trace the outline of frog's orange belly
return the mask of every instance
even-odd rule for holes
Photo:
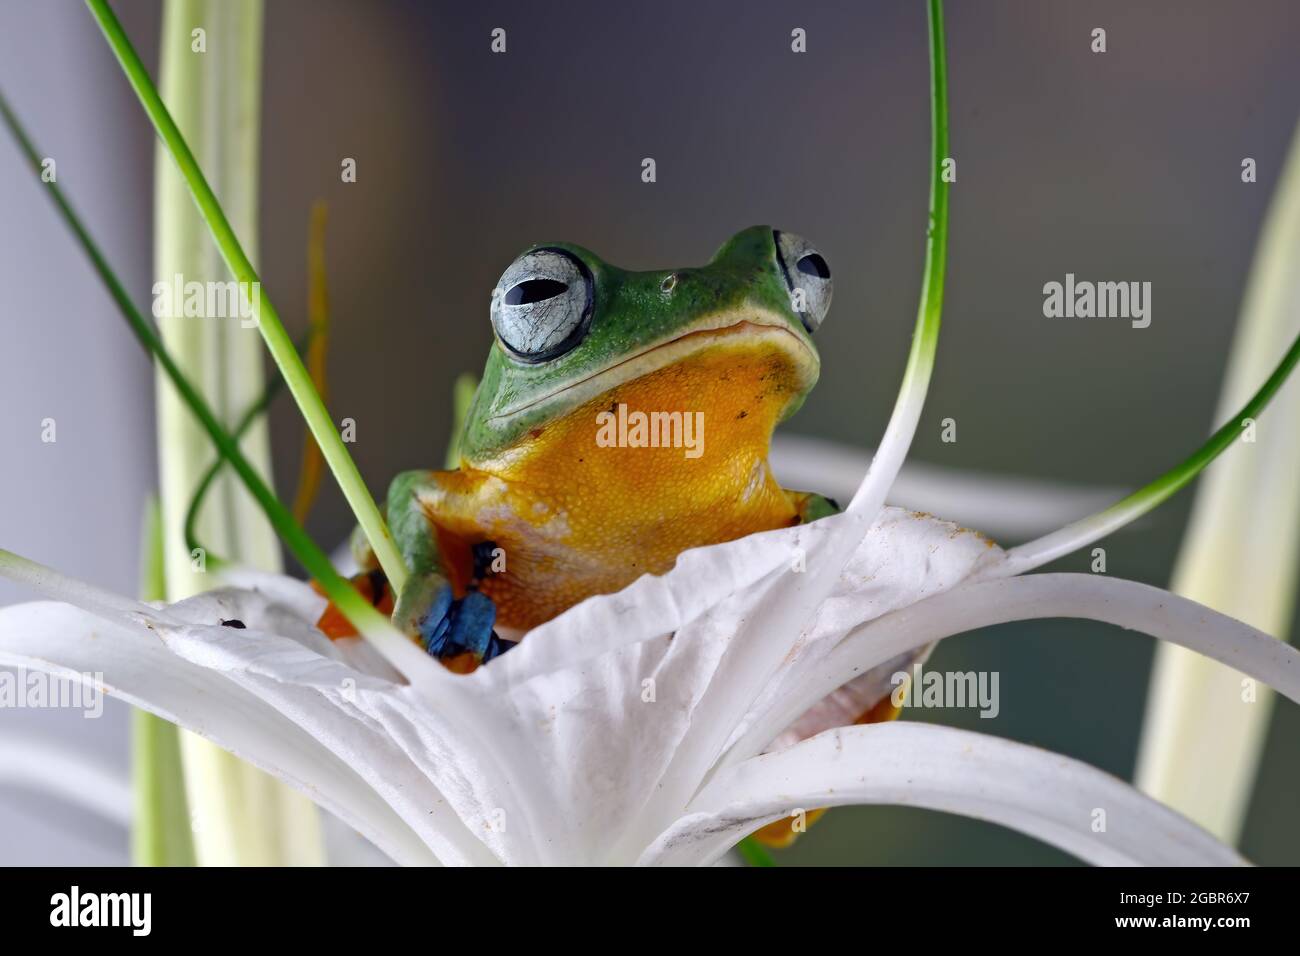
[[[437,473],[421,502],[454,569],[453,583],[467,584],[466,545],[489,540],[499,547],[506,570],[483,578],[481,587],[496,602],[501,626],[526,631],[591,595],[618,591],[643,574],[669,571],[681,551],[790,525],[797,520],[793,501],[771,475],[766,459],[772,428],[798,391],[800,379],[786,352],[759,341],[745,340],[708,346],[688,359],[618,385],[526,435],[496,460],[462,464],[459,471]]]
[[[457,591],[463,590],[475,576],[471,546],[491,541],[492,548],[480,548],[478,587],[496,603],[498,625],[507,630],[525,631],[551,619],[589,596],[617,592],[644,574],[661,574],[671,569],[679,554],[691,548],[730,541],[752,533],[791,525],[799,519],[789,496],[768,476],[764,465],[761,486],[741,500],[719,501],[716,496],[657,503],[647,489],[641,501],[632,493],[602,500],[587,496],[580,509],[567,509],[563,504],[516,501],[511,508],[484,508],[473,522],[455,520],[445,513],[430,516],[438,530],[439,546]],[[535,511],[536,524],[519,517]]]

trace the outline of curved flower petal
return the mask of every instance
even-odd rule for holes
[[[640,811],[690,730],[701,725],[701,705],[731,686],[724,703],[735,713],[709,728],[717,737],[701,758],[705,768],[773,670],[782,669],[798,626],[773,630],[764,659],[747,629],[758,596],[807,580],[792,570],[798,552],[806,553],[810,577],[829,536],[857,532],[851,521],[830,519],[815,525],[756,535],[718,546],[685,552],[668,575],[643,578],[618,594],[594,598],[533,631],[517,650],[456,683],[457,706],[471,716],[463,726],[503,750],[500,762],[530,784],[528,795],[517,795],[507,817],[521,811],[527,825],[492,844],[499,858],[512,862],[575,862],[611,854],[608,834]],[[860,621],[914,599],[913,592],[955,584],[990,545],[943,522],[888,509],[839,582],[807,639],[841,636]],[[510,786],[499,788],[490,803],[464,779],[448,783],[446,777],[466,762],[466,749],[447,732],[436,746],[419,735],[426,716],[408,701],[404,716],[391,712],[393,689],[381,693],[386,729],[418,741],[406,750],[448,793],[465,792],[457,806],[503,807]],[[317,597],[283,592],[293,583],[241,579],[312,618],[318,609]],[[749,684],[729,684],[716,673],[727,655],[747,666],[763,660],[766,669],[752,669]],[[550,834],[544,845],[527,846],[516,834]],[[946,559],[956,537],[960,561]],[[935,567],[946,569],[946,579],[934,585]],[[731,648],[732,638],[744,633],[744,648]],[[881,579],[868,589],[861,584],[868,577]],[[430,749],[444,755],[430,761]]]
[[[885,508],[863,539],[856,516],[844,516],[685,553],[667,576],[642,579],[621,593],[591,599],[533,632],[519,649],[467,677],[437,680],[438,700],[397,682],[394,671],[360,644],[330,643],[311,626],[322,603],[304,584],[261,574],[237,578],[247,589],[211,591],[159,610],[101,593],[43,570],[25,579],[83,603],[132,634],[158,669],[167,659],[193,687],[211,685],[317,746],[295,749],[299,763],[276,767],[277,751],[254,753],[256,741],[207,731],[220,742],[291,779],[304,780],[322,745],[336,764],[353,769],[444,862],[540,863],[633,860],[653,837],[678,816],[740,724],[781,694],[787,679],[813,665],[856,625],[959,583],[993,545],[946,522]],[[152,701],[162,715],[202,730],[207,712],[190,697]],[[132,677],[137,663],[82,654],[75,669],[99,669],[120,683],[119,667]],[[828,552],[862,539],[839,575],[826,562]],[[0,617],[0,648],[14,628]],[[23,648],[54,656],[53,643]],[[219,626],[235,617],[245,629]],[[68,627],[87,629],[84,617]]]
[[[448,690],[445,711],[432,709],[416,689],[372,677],[281,634],[252,630],[235,630],[195,624],[162,631],[170,651],[249,692],[301,727],[360,774],[447,863],[533,862],[534,854],[526,847],[533,830],[517,822],[529,820],[525,792],[510,786],[523,765],[508,734],[488,742],[491,714],[476,705],[466,686]],[[509,835],[489,830],[491,813],[498,810],[517,823]],[[508,748],[504,769],[494,758]],[[202,599],[231,595],[227,592],[209,592]]]
[[[528,794],[511,794],[508,782],[488,796],[473,793],[468,779],[448,779],[468,759],[467,748],[450,731],[424,740],[426,715],[408,701],[401,716],[393,708],[391,688],[365,703],[388,730],[412,743],[407,755],[430,775],[466,814],[476,804],[524,814],[524,824],[492,836],[494,853],[508,862],[554,863],[630,859],[681,810],[738,725],[780,693],[786,677],[812,665],[855,625],[959,583],[994,547],[986,540],[949,523],[885,508],[824,600],[804,607],[790,597],[818,570],[817,560],[833,535],[856,534],[855,526],[836,518],[684,553],[668,575],[643,578],[618,594],[592,598],[531,632],[519,648],[456,683],[456,708],[472,716],[465,726],[504,749],[500,761],[530,785]],[[241,580],[311,618],[320,600],[286,582]],[[677,776],[677,795],[653,806],[671,769]],[[224,643],[252,647],[238,635],[219,635]],[[611,832],[626,833],[626,846],[610,846]],[[528,845],[527,838],[543,832],[550,837],[543,845]],[[306,675],[329,693],[330,677]],[[254,663],[247,657],[231,674],[247,671]]]
[[[519,708],[518,730],[540,755],[574,853],[630,858],[679,814],[734,733],[781,691],[787,676],[811,665],[854,626],[956,584],[996,548],[984,538],[937,519],[885,508],[863,537],[853,516],[846,515],[684,554],[671,572],[659,578],[643,579],[619,594],[591,599],[530,634],[518,650],[472,676]],[[739,589],[729,585],[701,601],[697,593],[737,577],[736,544],[752,550],[740,558],[767,572]],[[848,564],[837,576],[826,560],[844,540],[859,542]],[[611,849],[605,837],[613,821],[625,821],[623,843]],[[600,785],[569,775],[574,765],[597,769]]]
[[[933,725],[906,722],[835,729],[780,752],[752,758],[722,773],[692,801],[686,814],[654,842],[639,862],[656,865],[714,862],[747,833],[802,809],[857,804],[895,804],[943,811],[997,823],[1048,843],[1091,863],[1103,865],[1241,865],[1244,861],[1233,851],[1184,818],[1121,781],[1082,762],[1030,746],[990,736]]]
[[[44,588],[83,600],[110,623],[100,624],[65,606],[31,605],[0,612],[0,658],[56,669],[105,672],[122,694],[203,733],[306,790],[404,863],[435,856],[447,863],[632,863],[676,821],[702,811],[698,795],[735,774],[752,742],[762,749],[783,726],[825,693],[944,634],[980,623],[971,594],[989,619],[1025,609],[1017,586],[1041,587],[1044,580],[964,582],[975,567],[1002,560],[1002,552],[984,538],[935,519],[885,508],[839,574],[808,584],[811,575],[830,573],[826,555],[857,534],[852,515],[688,553],[671,573],[584,603],[537,631],[518,650],[466,677],[441,676],[419,687],[400,683],[389,665],[360,646],[328,641],[312,627],[320,602],[303,584],[271,577],[247,582],[253,590],[214,590],[160,610],[98,593],[42,570]],[[1123,584],[1110,579],[1076,576],[1085,588]],[[1077,597],[1083,613],[1087,612],[1100,598],[1093,591]],[[1195,622],[1174,616],[1167,628],[1195,631]],[[1037,607],[1042,614],[1061,613],[1059,600]],[[245,628],[220,626],[237,617]]]
[[[966,527],[979,529],[1000,539],[1021,539],[1041,534],[1108,505],[1126,492],[1122,487],[1087,486],[1030,477],[963,471],[907,460],[890,489],[888,499],[894,506],[939,514]],[[846,501],[855,493],[874,451],[807,436],[780,432],[773,437],[770,460],[773,471],[784,487],[810,490]]]
[[[776,701],[781,699],[847,635],[860,626],[960,585],[977,566],[999,561],[1004,552],[982,535],[930,516],[887,507],[847,567],[835,591],[822,603],[809,627],[794,642],[783,667],[734,728],[729,743],[735,740]],[[928,654],[928,647],[919,645],[877,665],[805,709],[798,715],[798,733],[790,742],[850,723],[892,689],[889,676]]]
[[[729,764],[758,752],[810,705],[870,668],[908,651],[966,631],[1009,621],[1057,617],[1092,619],[1142,632],[1205,654],[1269,685],[1291,699],[1300,702],[1300,652],[1239,621],[1161,589],[1136,582],[1097,575],[1068,573],[973,581],[867,624],[845,638],[733,747],[726,760]]]
[[[86,683],[102,672],[106,691],[200,734],[298,788],[364,834],[393,858],[406,863],[434,863],[439,860],[425,846],[437,844],[427,833],[419,835],[393,811],[389,794],[379,793],[363,774],[369,768],[372,777],[386,744],[380,736],[358,724],[354,744],[358,763],[353,765],[326,749],[297,723],[229,681],[216,678],[208,669],[179,657],[160,640],[157,627],[100,618],[65,604],[38,602],[0,609],[0,663],[54,674]],[[424,779],[398,766],[385,770],[389,786],[426,786]],[[101,603],[98,610],[106,614],[133,614],[144,605],[133,604],[110,608]],[[248,633],[221,627],[229,634]]]

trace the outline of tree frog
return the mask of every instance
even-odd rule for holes
[[[495,338],[459,439],[459,463],[454,471],[405,471],[392,481],[386,504],[388,523],[412,575],[393,607],[394,622],[455,670],[468,669],[504,651],[520,635],[590,596],[618,591],[644,573],[665,573],[684,550],[815,519],[838,509],[827,497],[781,488],[766,459],[773,428],[797,410],[818,378],[820,359],[812,337],[831,305],[832,279],[825,259],[810,243],[793,234],[758,225],[736,234],[704,266],[647,272],[625,272],[575,244],[534,245],[508,265],[492,295],[490,313]],[[377,566],[362,537],[354,535],[358,562],[369,571],[371,594],[381,603]]]

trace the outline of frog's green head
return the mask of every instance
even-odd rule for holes
[[[461,440],[461,453],[467,462],[478,463],[519,447],[540,430],[592,402],[627,393],[628,385],[667,369],[699,368],[698,358],[708,355],[708,375],[727,377],[728,356],[735,355],[737,376],[750,376],[772,396],[772,424],[794,413],[818,378],[819,356],[811,336],[828,312],[833,284],[825,260],[805,239],[759,225],[736,234],[702,267],[632,273],[607,264],[586,249],[566,243],[542,244],[527,250],[507,268],[492,296],[491,311],[495,340]],[[716,401],[696,388],[696,402],[706,404]]]

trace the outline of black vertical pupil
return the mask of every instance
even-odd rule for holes
[[[822,279],[830,278],[830,271],[828,265],[822,256],[817,253],[808,253],[799,259],[797,263],[797,269],[804,274],[816,276]]]
[[[526,305],[552,298],[559,295],[568,289],[567,284],[558,280],[540,278],[527,280],[518,284],[507,291],[503,301],[508,305]]]

